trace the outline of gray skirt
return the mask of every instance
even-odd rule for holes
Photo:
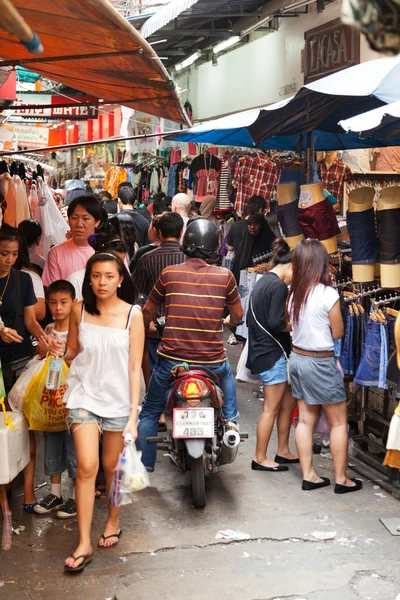
[[[304,399],[305,403],[309,405],[324,405],[340,403],[346,400],[343,378],[334,357],[322,358],[309,357],[292,352],[290,358],[290,369],[292,392],[293,397],[297,399]]]

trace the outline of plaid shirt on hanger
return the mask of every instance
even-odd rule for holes
[[[247,155],[239,159],[236,165],[233,184],[237,186],[237,193],[235,205],[236,212],[241,216],[245,213],[249,199],[254,195],[259,195],[266,199],[267,203],[267,211],[268,211],[272,193],[279,180],[279,169],[268,157]]]
[[[340,205],[342,204],[343,194],[343,184],[352,174],[350,167],[338,159],[336,159],[328,169],[324,161],[318,162],[321,180],[325,189],[329,191],[336,199]]]

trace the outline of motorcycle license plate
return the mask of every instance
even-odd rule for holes
[[[196,409],[188,408],[173,408],[173,438],[212,438],[214,435],[214,409],[210,407],[208,408],[200,408]]]

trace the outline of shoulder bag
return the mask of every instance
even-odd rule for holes
[[[286,360],[287,374],[287,381],[289,385],[291,384],[290,369],[290,358],[279,341],[267,330],[260,324],[256,317],[254,312],[252,298],[250,300],[250,306],[252,315],[255,321],[259,328],[267,334],[278,344],[281,349]]]

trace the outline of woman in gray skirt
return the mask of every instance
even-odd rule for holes
[[[308,491],[331,485],[329,479],[320,477],[315,473],[312,460],[312,436],[323,405],[331,429],[330,446],[334,464],[336,483],[334,493],[341,494],[356,491],[362,488],[362,481],[355,479],[349,479],[346,474],[348,454],[348,432],[346,396],[342,377],[334,356],[334,340],[343,337],[344,331],[338,293],[330,286],[329,265],[329,257],[322,243],[316,240],[304,240],[297,245],[293,254],[293,275],[289,301],[289,309],[293,331],[293,350],[290,363],[290,371],[293,397],[298,399],[299,411],[299,422],[296,432],[296,443],[299,454],[303,477],[302,489]]]

